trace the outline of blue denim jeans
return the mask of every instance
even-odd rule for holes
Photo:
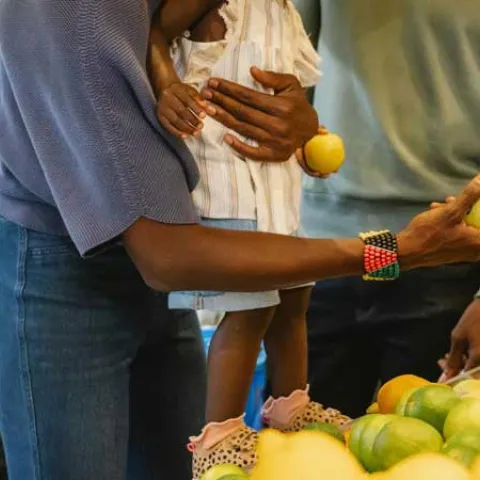
[[[190,458],[184,446],[190,434],[198,432],[204,424],[205,368],[202,340],[195,314],[185,311],[169,312],[166,296],[148,289],[120,245],[89,259],[81,259],[69,239],[34,232],[0,218],[0,428],[5,447],[10,480],[132,480],[191,479]]]

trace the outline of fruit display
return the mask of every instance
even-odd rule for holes
[[[460,402],[450,411],[445,421],[443,433],[446,439],[448,439],[453,435],[468,428],[475,427],[480,429],[480,399],[474,398],[462,398]]]
[[[257,452],[259,460],[252,472],[240,472],[230,465],[223,471],[215,467],[207,473],[203,480],[391,480],[480,480],[480,399],[475,392],[480,392],[480,380],[466,380],[453,387],[431,383],[413,376],[403,376],[392,380],[380,389],[372,412],[357,419],[343,431],[331,425],[319,423],[311,424],[302,432],[285,434],[272,430],[261,431]]]

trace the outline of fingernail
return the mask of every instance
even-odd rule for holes
[[[181,136],[182,139],[186,139],[188,136],[189,135],[183,134]]]
[[[227,145],[232,145],[233,143],[233,139],[230,135],[226,135],[224,138],[225,143],[229,144]]]
[[[196,137],[197,137],[201,135],[201,131],[197,130],[196,130],[193,135]]]
[[[212,99],[213,97],[213,96],[212,92],[208,90],[204,90],[202,93],[204,97],[208,99]]]
[[[214,88],[218,88],[219,85],[219,81],[215,79],[211,79],[208,84],[209,84],[210,87]]]
[[[206,117],[206,113],[203,111],[201,112],[200,112],[198,116],[201,118],[205,118]]]
[[[207,110],[206,108],[208,114],[211,115],[216,115],[217,112],[216,109],[211,106],[207,106]]]

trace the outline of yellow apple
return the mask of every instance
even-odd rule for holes
[[[323,175],[327,175],[338,171],[345,159],[345,150],[342,138],[338,135],[327,132],[323,132],[318,134],[305,144],[304,151],[306,163],[312,170]]]
[[[476,228],[480,228],[480,201],[478,201],[478,202],[474,204],[472,208],[468,214],[465,218],[465,221],[467,224]]]

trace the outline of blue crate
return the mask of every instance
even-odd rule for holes
[[[266,380],[266,354],[263,345],[258,358],[254,375],[245,410],[246,416],[245,420],[248,426],[257,430],[262,429],[262,421],[261,410],[263,403]],[[206,351],[208,352],[209,345],[216,328],[208,326],[209,327],[202,327],[202,334]]]

